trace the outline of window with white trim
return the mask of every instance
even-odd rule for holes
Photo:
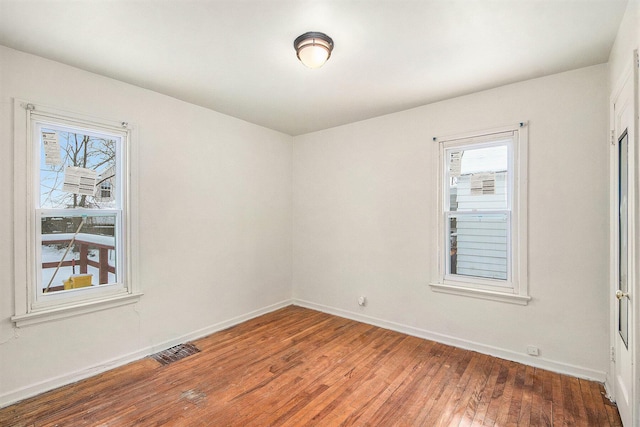
[[[26,233],[19,227],[15,228],[15,242],[17,255],[25,248],[25,257],[16,256],[16,315],[12,318],[18,325],[34,323],[132,302],[140,295],[131,279],[131,227],[129,179],[131,132],[125,123],[99,120],[31,104],[16,102],[16,127],[15,138],[16,166],[22,158],[25,167],[15,170],[16,194],[23,195],[22,201],[16,196],[16,213],[23,209],[26,214]]]
[[[440,248],[438,255],[438,279],[431,285],[433,290],[482,298],[524,304],[530,299],[527,287],[527,238],[526,224],[527,142],[526,127],[524,123],[513,126],[470,134],[438,139],[440,151],[440,185],[438,209]]]

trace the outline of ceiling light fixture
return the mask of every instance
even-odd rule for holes
[[[334,45],[333,40],[325,34],[320,32],[308,32],[301,35],[295,39],[294,46],[298,59],[306,66],[313,69],[321,67],[330,58]]]

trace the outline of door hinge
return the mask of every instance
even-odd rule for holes
[[[615,348],[613,345],[610,349],[610,358],[612,362],[614,362],[616,361],[615,352]]]
[[[615,146],[615,130],[611,129],[613,130],[610,130],[610,141],[611,145]]]

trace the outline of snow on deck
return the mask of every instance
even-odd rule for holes
[[[85,242],[98,244],[106,246],[115,246],[115,236],[109,236],[99,235],[84,233],[80,233],[76,236],[76,240]],[[75,233],[56,233],[52,234],[42,234],[42,242],[44,243],[50,241],[70,241],[73,237]]]

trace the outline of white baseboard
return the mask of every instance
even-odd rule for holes
[[[285,300],[239,316],[220,322],[161,343],[157,344],[114,358],[105,361],[100,364],[74,372],[65,374],[52,378],[0,395],[0,408],[7,406],[22,400],[96,375],[143,358],[155,353],[189,341],[197,339],[228,328],[262,315],[293,304],[293,300]]]
[[[354,320],[441,343],[482,353],[559,373],[601,382],[605,382],[607,373],[538,357],[533,357],[508,350],[490,346],[437,333],[349,311],[297,299],[285,300],[239,316],[206,327],[158,344],[147,347],[131,353],[107,360],[100,364],[74,372],[52,378],[0,395],[0,408],[10,405],[19,401],[56,388],[82,380],[143,358],[176,345],[197,339],[228,328],[254,318],[293,304],[299,306]]]
[[[293,304],[311,309],[369,324],[413,336],[481,353],[551,371],[576,377],[605,383],[607,373],[540,357],[535,357],[508,350],[450,336],[365,315],[358,313],[314,303],[294,298]]]

